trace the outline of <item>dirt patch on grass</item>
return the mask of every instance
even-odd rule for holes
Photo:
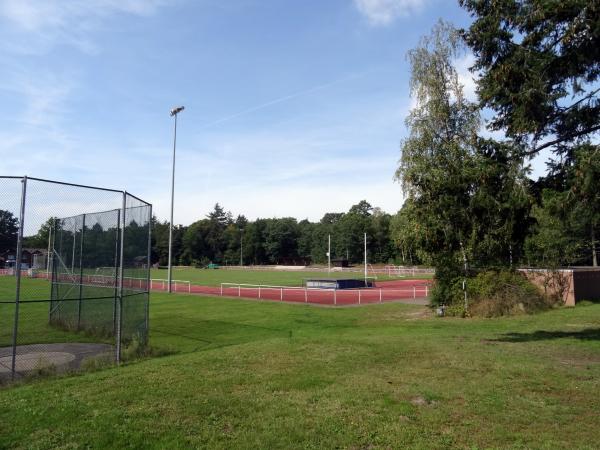
[[[424,406],[435,406],[438,402],[434,400],[429,400],[421,396],[416,396],[411,399],[410,402],[412,405],[417,406],[423,407]]]

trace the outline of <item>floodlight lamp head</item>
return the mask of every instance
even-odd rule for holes
[[[180,107],[176,107],[170,110],[170,116],[174,116],[185,109],[184,106],[178,106]]]

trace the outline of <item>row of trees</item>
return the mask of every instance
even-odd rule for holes
[[[600,130],[599,66],[600,62],[600,4],[582,1],[542,2],[534,0],[499,2],[472,0],[460,0],[461,4],[475,19],[467,30],[458,30],[443,21],[408,54],[411,67],[411,92],[416,104],[405,121],[410,135],[403,142],[401,159],[396,175],[403,187],[407,200],[395,220],[394,239],[401,249],[436,267],[437,301],[448,301],[450,288],[458,277],[471,275],[473,268],[510,268],[517,265],[556,266],[567,265],[597,265],[597,240],[600,224],[600,150],[596,133]],[[475,57],[473,71],[477,77],[477,101],[466,100],[454,62],[469,50]],[[545,176],[535,181],[529,179],[530,161],[544,149],[551,149],[553,155]],[[493,140],[485,127],[505,137]]]
[[[331,256],[357,263],[364,259],[364,233],[367,233],[367,248],[370,263],[384,263],[403,260],[391,236],[392,216],[362,200],[345,213],[326,213],[318,223],[288,217],[284,218],[260,219],[251,222],[242,215],[235,218],[218,204],[206,217],[187,226],[176,226],[173,232],[173,254],[175,264],[205,265],[209,262],[234,265],[241,264],[292,264],[323,263],[327,262],[328,236],[331,235]],[[152,258],[162,266],[168,263],[168,243],[169,223],[155,220],[153,225],[154,233]]]

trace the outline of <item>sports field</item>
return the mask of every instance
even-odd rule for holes
[[[189,281],[194,284],[210,286],[218,286],[222,283],[236,283],[261,284],[283,286],[302,286],[305,279],[313,278],[332,278],[336,279],[345,278],[361,278],[365,275],[360,272],[337,272],[333,271],[329,273],[325,271],[316,272],[302,271],[270,270],[249,270],[220,269],[214,270],[190,268],[173,268],[173,279]],[[152,269],[151,276],[154,279],[167,279],[167,269]],[[392,277],[378,274],[376,279],[382,281],[400,279],[403,277]],[[423,275],[409,278],[416,278],[431,279],[432,275]],[[368,276],[374,276],[370,272]]]
[[[33,383],[0,390],[0,448],[355,448],[594,448],[599,441],[600,381],[600,305],[586,305],[535,315],[491,320],[432,318],[424,307],[394,303],[342,309],[316,308],[299,305],[183,295],[152,294],[151,313],[151,344],[173,354],[67,378],[41,379]]]

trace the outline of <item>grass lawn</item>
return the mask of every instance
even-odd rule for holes
[[[153,294],[151,309],[151,340],[153,347],[174,349],[175,354],[76,376],[39,380],[30,384],[0,389],[0,448],[311,448],[576,448],[597,448],[600,436],[600,305],[588,305],[531,316],[493,320],[431,319],[421,307],[397,304],[335,309],[299,305],[179,295]]]
[[[42,279],[21,278],[21,301],[19,306],[18,345],[42,343],[69,342],[98,342],[98,338],[80,333],[71,332],[59,329],[49,324],[49,311],[50,305],[48,301],[51,295],[50,291],[51,285],[49,281]],[[12,345],[15,308],[14,302],[16,281],[14,277],[0,276],[0,347],[6,347]],[[82,316],[84,320],[88,315],[96,314],[103,309],[112,309],[113,299],[89,300],[82,305]],[[77,305],[73,302],[65,306],[75,309]],[[111,339],[105,339],[101,342],[111,343]],[[101,296],[105,290],[98,289]]]
[[[253,284],[264,284],[282,286],[302,286],[305,279],[314,278],[361,278],[362,274],[359,272],[353,273],[343,272],[319,272],[297,271],[271,270],[237,270],[219,269],[215,270],[190,268],[173,268],[173,279],[179,280],[190,281],[194,284],[198,284],[212,286],[218,286],[223,282]],[[167,279],[168,274],[166,269],[152,269],[151,273],[151,277],[155,279]],[[383,280],[402,279],[402,277],[390,277],[378,274],[376,279]],[[418,275],[412,278],[432,279],[432,275]]]

